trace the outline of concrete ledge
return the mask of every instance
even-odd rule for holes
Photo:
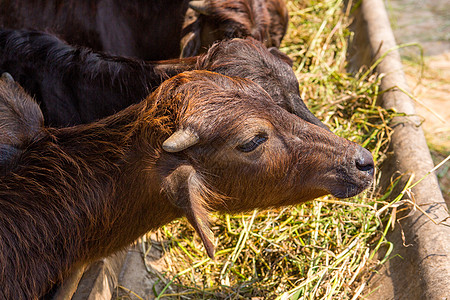
[[[441,224],[437,225],[421,212],[417,211],[401,221],[401,226],[396,226],[395,230],[387,238],[395,243],[394,257],[383,267],[379,274],[373,276],[368,283],[369,289],[366,293],[370,299],[450,299],[450,230],[448,210],[439,187],[435,174],[430,174],[419,184],[412,189],[413,201],[425,211],[436,222]],[[388,53],[375,70],[384,75],[379,89],[384,92],[379,100],[381,106],[387,109],[394,109],[405,116],[395,118],[393,124],[394,131],[390,146],[389,157],[382,167],[382,186],[386,187],[394,174],[404,174],[400,188],[404,187],[405,181],[413,173],[416,182],[434,167],[419,120],[416,114],[413,101],[397,87],[409,91],[403,71],[399,53],[396,49],[396,44],[385,8],[382,0],[363,0],[359,11],[355,13],[353,54],[357,56],[350,60],[357,65],[370,65],[383,55]],[[401,227],[403,233],[408,247],[403,246]]]

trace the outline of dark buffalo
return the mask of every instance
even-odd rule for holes
[[[197,20],[195,28],[183,28],[188,22],[184,19],[190,19],[187,13],[190,0],[141,0],[131,1],[109,0],[47,0],[43,1],[17,0],[15,1],[0,1],[0,27],[6,28],[45,30],[59,36],[71,44],[86,46],[98,51],[104,51],[111,54],[135,57],[148,60],[156,60],[180,57],[181,49],[190,49],[189,54],[194,55],[201,49],[208,47],[213,41],[227,38],[252,36],[266,43],[267,46],[278,46],[284,34],[288,19],[287,10],[284,2],[277,0],[237,0],[227,1],[205,0],[210,12],[214,12],[214,17],[209,15],[207,23],[203,17],[193,17]],[[188,48],[184,45],[188,42],[186,36],[191,41],[198,41],[195,50],[191,42]]]

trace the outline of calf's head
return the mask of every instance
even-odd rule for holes
[[[295,74],[292,69],[292,62],[288,56],[274,47],[268,49],[260,42],[252,38],[245,39],[235,39],[219,42],[215,44],[203,55],[199,57],[196,68],[199,69],[205,69],[230,76],[235,76],[249,79],[258,84],[266,91],[278,105],[290,112],[311,123],[322,127],[328,129],[318,118],[311,113],[304,103],[300,96],[299,84]]]
[[[372,180],[374,167],[371,154],[358,145],[310,123],[280,108],[260,86],[248,80],[232,78],[205,71],[198,71],[181,75],[172,80],[184,81],[189,76],[191,80],[169,90],[164,85],[157,91],[175,98],[181,94],[190,95],[185,103],[177,108],[170,136],[163,141],[160,157],[156,165],[162,177],[162,190],[173,204],[184,211],[188,219],[200,235],[210,256],[213,255],[212,237],[208,225],[208,211],[239,212],[259,208],[277,207],[299,203],[330,193],[339,198],[351,197],[359,193],[369,186]]]
[[[279,47],[282,39],[286,33],[289,19],[288,11],[284,0],[208,0],[194,0],[189,3],[190,8],[187,13],[183,30],[183,38],[181,42],[181,46],[182,50],[181,57],[186,57],[195,55],[203,52],[216,41],[233,38],[252,37],[262,42],[268,47]]]

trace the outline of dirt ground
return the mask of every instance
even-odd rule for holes
[[[446,0],[388,0],[385,4],[390,17],[392,27],[398,44],[416,43],[421,46],[410,46],[401,50],[405,73],[413,95],[417,98],[416,105],[416,112],[424,118],[423,127],[435,164],[439,163],[450,154],[450,25],[450,1]],[[437,172],[443,194],[448,204],[450,204],[450,161],[443,166]],[[423,48],[423,56],[419,50]]]

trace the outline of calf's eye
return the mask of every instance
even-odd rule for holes
[[[268,139],[267,135],[261,135],[263,134],[255,136],[252,140],[251,140],[243,144],[238,146],[237,149],[242,152],[250,152],[254,150],[260,145],[264,143]]]

